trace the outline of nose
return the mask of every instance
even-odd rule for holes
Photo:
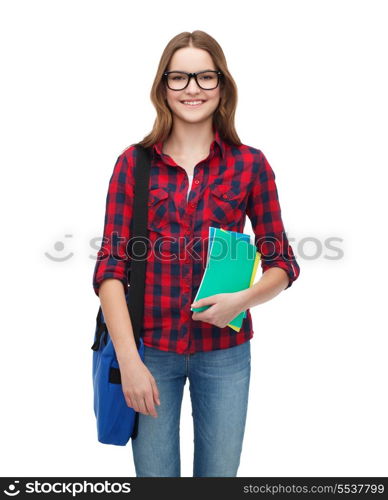
[[[201,89],[197,84],[193,75],[190,79],[189,83],[186,89],[185,89],[186,91],[198,93],[198,91],[201,91]]]

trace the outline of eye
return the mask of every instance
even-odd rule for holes
[[[215,79],[215,75],[212,73],[205,73],[200,75],[200,79],[206,81],[210,81],[214,79]]]

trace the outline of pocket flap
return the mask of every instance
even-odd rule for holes
[[[211,187],[211,193],[217,197],[220,198],[225,201],[233,200],[237,198],[239,198],[243,196],[243,194],[240,190],[229,185],[226,185],[218,184]]]
[[[164,199],[168,197],[168,193],[165,189],[161,188],[156,188],[149,191],[149,196],[148,205],[153,205]]]

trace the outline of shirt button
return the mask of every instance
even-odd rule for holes
[[[194,182],[195,184],[199,184],[199,180],[197,179],[195,179]]]
[[[190,206],[194,208],[196,205],[196,204],[192,202],[191,204],[190,202]]]
[[[228,195],[227,194],[223,194],[223,198],[227,199],[228,197]]]

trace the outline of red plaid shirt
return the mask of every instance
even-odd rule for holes
[[[141,334],[145,345],[159,349],[183,354],[227,348],[246,342],[253,336],[252,320],[249,308],[239,333],[228,326],[221,328],[206,322],[193,320],[190,308],[198,289],[206,265],[209,225],[243,233],[247,214],[251,222],[263,272],[273,266],[280,267],[288,273],[289,281],[288,288],[299,275],[300,270],[284,230],[273,171],[262,151],[246,145],[234,146],[222,140],[218,131],[213,129],[215,134],[208,157],[195,166],[190,195],[187,201],[188,177],[186,171],[175,163],[171,157],[162,153],[162,141],[153,146],[153,160],[151,164],[148,225],[150,248],[147,256],[144,304],[144,321]],[[136,150],[131,146],[118,156],[110,179],[107,197],[103,240],[98,254],[93,277],[94,292],[98,295],[101,282],[107,278],[120,279],[127,288],[127,272],[130,268],[129,245],[133,200],[134,180],[133,169]]]

